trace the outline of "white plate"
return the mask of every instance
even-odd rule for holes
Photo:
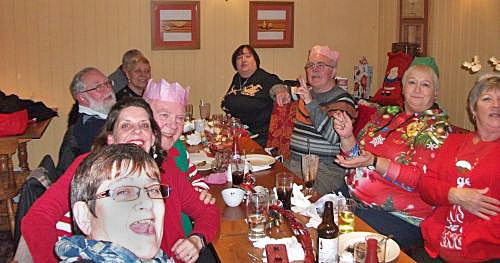
[[[355,243],[360,241],[364,241],[366,236],[371,234],[375,234],[377,233],[365,232],[352,232],[340,235],[339,242],[339,253],[343,252],[347,247],[351,245],[351,247]],[[386,251],[385,262],[389,262],[393,261],[398,258],[400,253],[400,249],[397,243],[392,239],[388,239],[386,245]]]
[[[205,161],[207,163],[201,166],[197,166],[198,171],[204,171],[209,170],[213,167],[211,167],[212,163],[214,160],[214,158],[210,157],[207,156],[206,153],[202,152],[203,153],[190,153],[189,156],[191,162],[195,165],[200,164],[200,163]]]
[[[259,154],[249,154],[245,156],[247,157],[246,158],[252,166],[253,167],[265,166],[269,166],[275,163],[276,160],[271,156],[267,155]]]
[[[207,160],[203,160],[207,162],[204,165],[200,166],[197,165],[202,162],[204,161],[193,162],[193,163],[198,166],[197,167],[198,171],[204,171],[211,170],[212,168],[212,161],[214,160],[214,158],[210,158],[210,156]]]

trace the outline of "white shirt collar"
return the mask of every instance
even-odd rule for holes
[[[78,112],[80,113],[84,113],[85,114],[99,117],[101,119],[105,119],[107,118],[107,114],[104,114],[96,111],[90,108],[80,105],[79,104],[79,108]]]

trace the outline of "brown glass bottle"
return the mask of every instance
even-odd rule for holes
[[[334,204],[330,201],[325,202],[322,223],[317,227],[318,238],[317,263],[330,263],[337,262],[338,254],[338,243],[339,229],[334,220],[333,205]]]

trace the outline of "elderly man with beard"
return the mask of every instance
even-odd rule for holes
[[[16,226],[15,237],[16,243],[20,236],[20,222],[32,205],[45,191],[48,186],[59,178],[66,170],[74,160],[78,156],[89,151],[97,134],[105,122],[108,113],[111,108],[116,102],[113,90],[113,82],[107,79],[105,75],[97,69],[92,67],[88,67],[81,70],[75,74],[70,85],[70,91],[75,103],[70,113],[73,117],[65,134],[59,152],[59,159],[57,167],[54,167],[53,161],[50,155],[46,155],[43,159],[40,165],[42,169],[35,169],[20,191],[20,198],[16,215]]]
[[[94,138],[105,122],[108,113],[111,108],[116,102],[115,96],[113,92],[113,81],[109,80],[102,72],[95,68],[91,67],[87,67],[76,73],[70,85],[70,90],[71,94],[78,106],[78,113],[75,120],[68,128],[65,134],[59,153],[59,161],[56,169],[58,174],[62,174],[77,156],[90,151]]]
[[[299,76],[300,87],[290,89],[283,85],[276,85],[271,89],[270,94],[280,106],[291,102],[291,98],[299,100],[293,123],[294,127],[291,138],[290,147],[291,154],[290,159],[285,165],[296,174],[301,174],[301,156],[309,153],[318,155],[320,159],[318,170],[318,176],[314,184],[314,189],[322,195],[344,186],[345,169],[334,163],[335,156],[340,153],[340,138],[333,128],[334,121],[331,117],[333,112],[341,111],[346,112],[352,119],[357,116],[355,101],[346,91],[336,85],[335,77],[339,53],[330,49],[329,47],[316,45],[309,50],[308,58],[305,68],[308,84],[303,78]]]

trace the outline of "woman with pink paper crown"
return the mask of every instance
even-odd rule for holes
[[[161,182],[172,185],[173,190],[166,202],[165,231],[161,246],[168,254],[180,262],[195,262],[198,258],[201,249],[205,247],[205,242],[210,242],[215,238],[220,222],[218,209],[213,205],[214,199],[204,190],[198,197],[185,179],[190,174],[197,174],[194,168],[189,169],[186,150],[178,140],[180,134],[178,116],[183,114],[184,106],[188,93],[177,83],[171,85],[163,80],[158,84],[149,81],[146,94],[148,100],[154,107],[156,113],[153,114],[145,101],[137,98],[131,98],[118,102],[111,111],[108,118],[101,134],[108,139],[100,140],[95,142],[114,143],[125,143],[129,142],[120,127],[119,118],[125,118],[125,122],[135,127],[144,122],[127,113],[129,109],[140,110],[149,116],[149,132],[142,127],[136,136],[142,136],[142,147],[154,153],[157,153],[156,144],[151,143],[151,133],[156,137],[161,136],[161,145],[167,157],[162,163]],[[66,172],[34,205],[23,221],[22,228],[29,249],[35,261],[48,262],[57,262],[53,250],[53,245],[57,239],[53,236],[62,233],[53,225],[59,225],[69,210],[69,202],[64,197],[68,197],[69,189],[69,183],[77,167],[86,155],[82,155],[76,159]],[[196,224],[190,235],[186,234],[180,221],[182,211],[193,217]],[[154,124],[153,116],[157,118],[160,128]],[[39,236],[46,237],[43,241]],[[110,135],[115,139],[109,140]],[[134,139],[134,143],[140,139]],[[94,147],[99,148],[99,144]]]

